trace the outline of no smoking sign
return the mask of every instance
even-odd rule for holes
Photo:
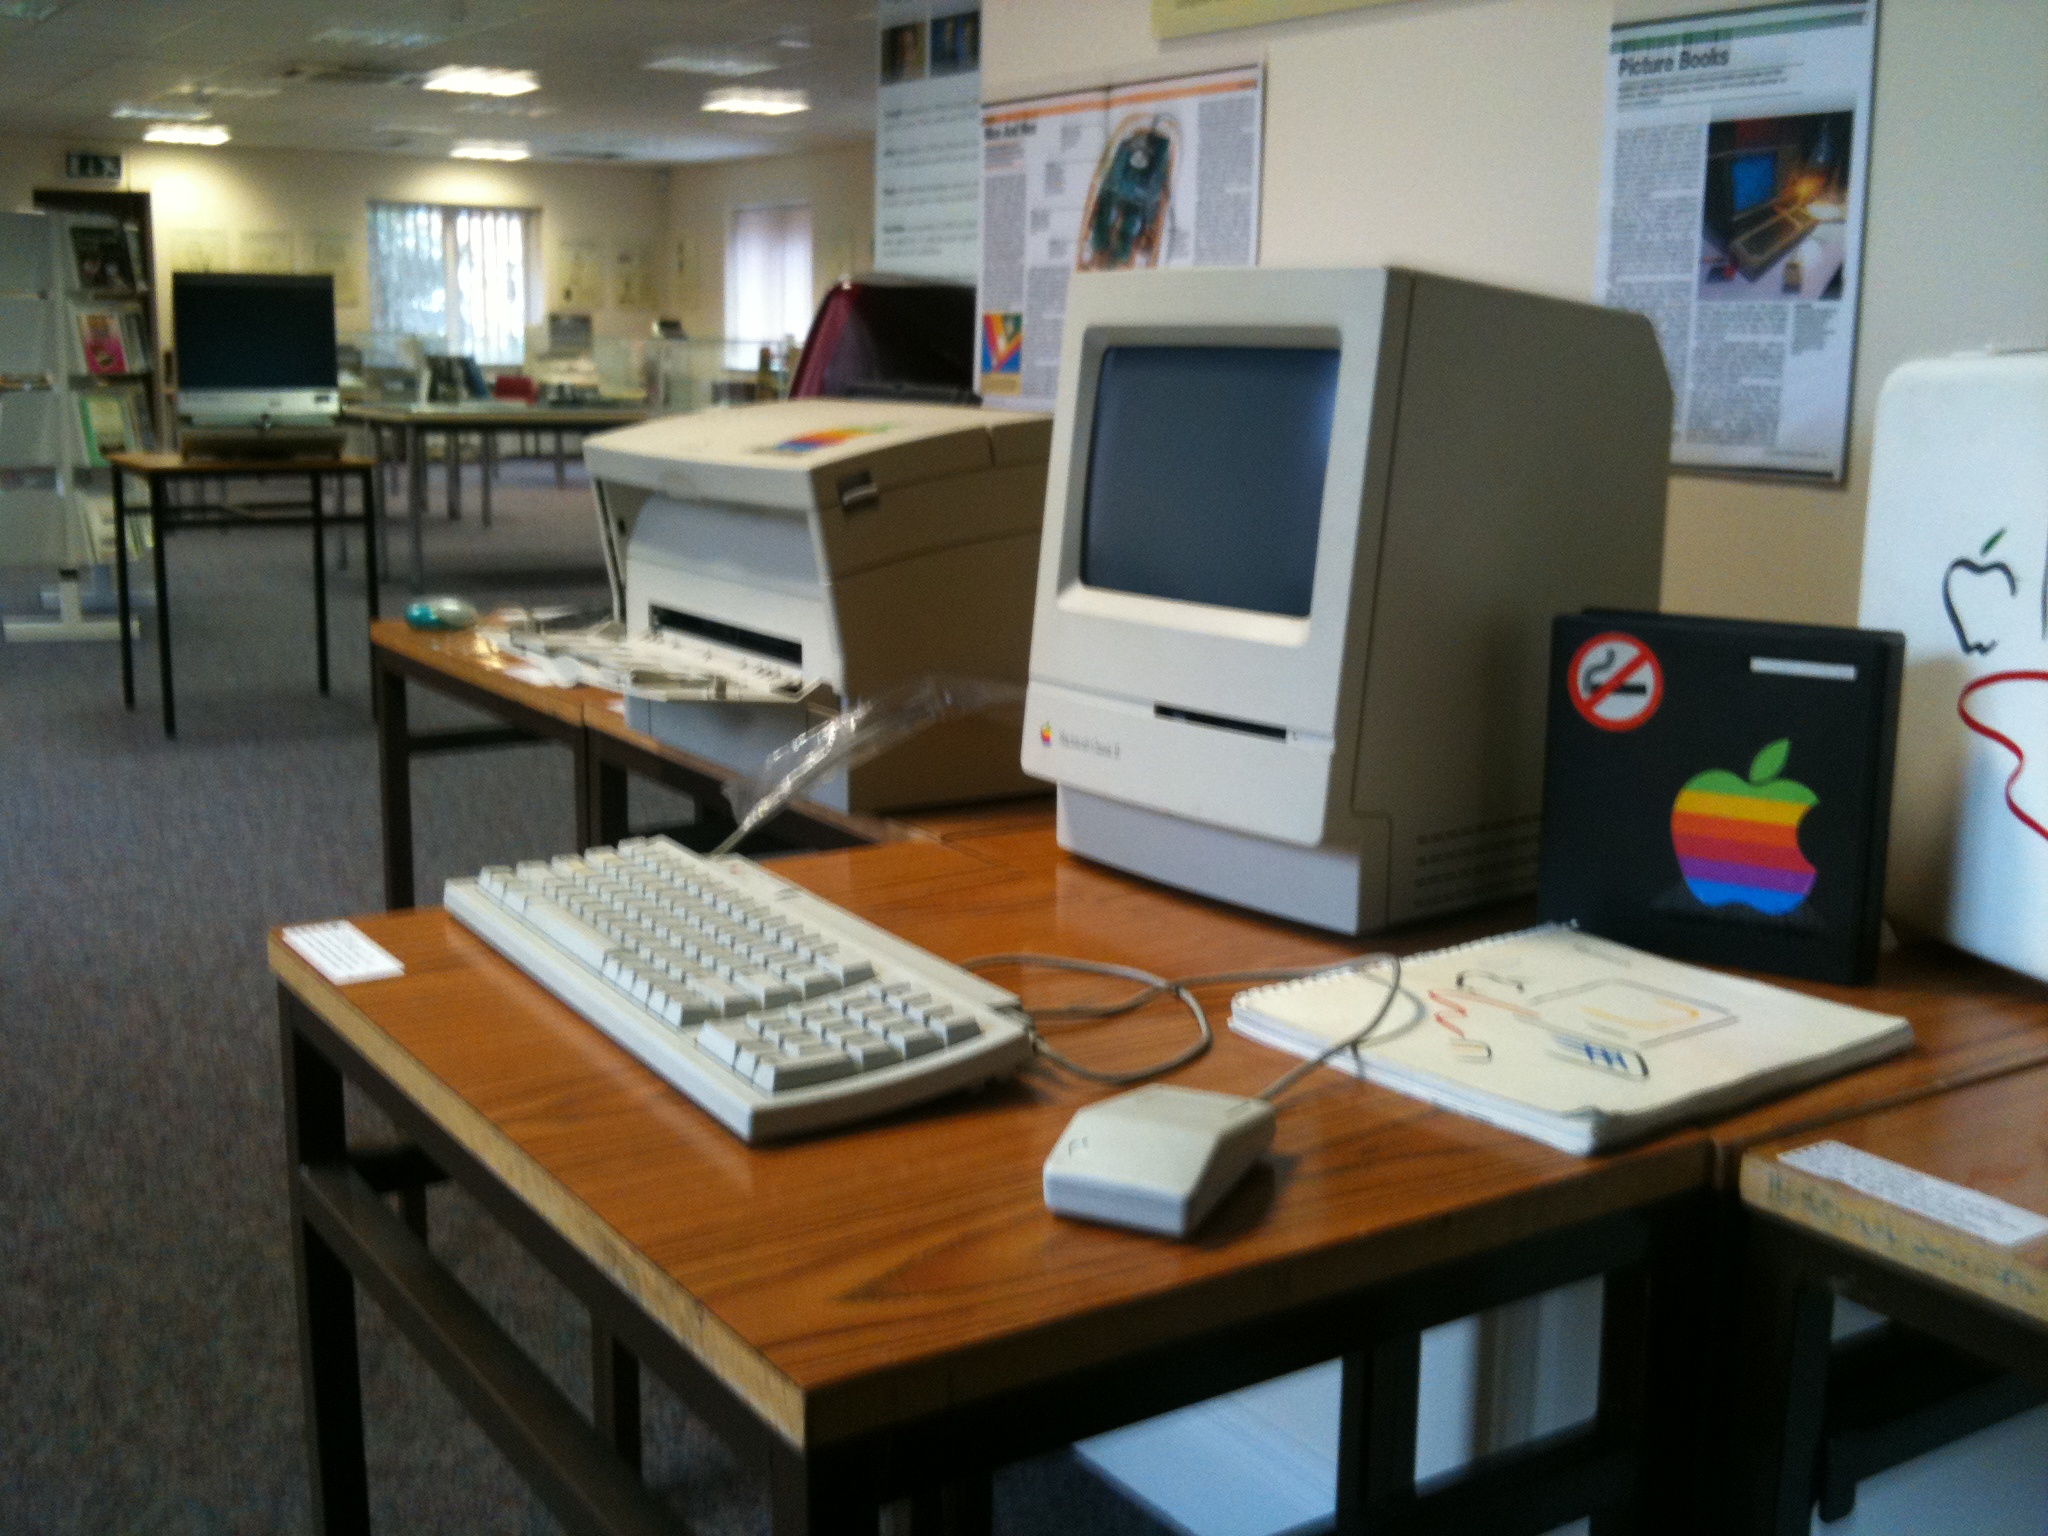
[[[1579,714],[1596,728],[1616,732],[1632,730],[1646,723],[1658,711],[1664,687],[1661,665],[1652,650],[1640,639],[1622,632],[1606,632],[1585,641],[1574,654],[1568,671],[1567,688],[1572,704]]]

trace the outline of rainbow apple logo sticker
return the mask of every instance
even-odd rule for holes
[[[1039,734],[1042,746],[1049,747],[1053,744],[1054,731],[1050,722],[1046,722],[1041,725]]]
[[[1754,757],[1747,779],[1721,768],[1698,773],[1683,786],[1672,807],[1673,844],[1688,890],[1703,904],[1715,908],[1740,903],[1772,917],[1789,913],[1805,899],[1816,881],[1817,871],[1798,848],[1798,824],[1819,799],[1808,787],[1780,775],[1791,750],[1788,737],[1765,745]]]

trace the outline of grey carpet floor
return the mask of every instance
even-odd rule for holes
[[[183,533],[168,541],[180,738],[167,743],[157,725],[154,645],[141,647],[138,710],[123,711],[112,644],[0,644],[0,1532],[291,1532],[309,1527],[283,1173],[277,1025],[262,940],[269,926],[372,909],[378,904],[377,809],[360,562],[331,581],[334,693],[315,691],[308,534],[284,529]],[[374,1516],[382,1531],[543,1532],[557,1527],[446,1392],[367,1301],[360,1319]],[[569,762],[559,749],[536,745],[415,764],[419,890],[431,894],[448,874],[571,845]],[[494,526],[431,521],[428,587],[488,603],[603,601],[588,492],[578,476],[561,492],[539,465],[509,465]],[[587,1402],[586,1320],[571,1299],[457,1190],[431,1196],[432,1245],[577,1402]],[[705,1536],[766,1529],[762,1492],[657,1383],[647,1385],[648,1476]],[[1004,1470],[997,1482],[997,1530],[1075,1536],[1160,1536],[1164,1529],[1064,1453]],[[29,612],[38,598],[34,573],[0,572],[0,612]],[[636,785],[635,817],[658,821],[681,808]],[[421,695],[414,724],[455,723],[455,707]],[[386,586],[387,613],[408,594]]]

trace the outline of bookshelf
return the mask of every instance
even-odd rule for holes
[[[114,556],[113,488],[107,453],[158,446],[163,418],[148,251],[139,226],[104,214],[54,211],[0,215],[0,565],[58,572],[56,617],[10,617],[4,621],[7,641],[118,639],[118,621],[86,615],[87,580],[104,586],[104,570]],[[147,526],[137,519],[127,531],[132,556],[147,555]]]

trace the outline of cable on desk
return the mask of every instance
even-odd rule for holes
[[[1201,986],[1292,981],[1389,960],[1395,968],[1387,1000],[1364,1028],[1297,1069],[1291,1070],[1258,1096],[1269,1100],[1324,1060],[1363,1041],[1382,1022],[1398,990],[1400,963],[1397,956],[1374,954],[1322,966],[1229,971],[1168,978],[1132,966],[1026,952],[979,956],[960,963],[970,972],[1009,966],[1032,967],[1111,977],[1140,983],[1137,990],[1114,1001],[1057,1005],[1027,1012],[1025,1021],[1036,1052],[1054,1065],[1088,1081],[1120,1087],[1144,1082],[1186,1066],[1207,1052],[1215,1037],[1209,1017],[1192,990]],[[1182,1003],[1196,1020],[1197,1041],[1166,1061],[1144,1068],[1116,1072],[1088,1067],[1055,1048],[1044,1034],[1046,1026],[1106,1020],[1126,1014],[1169,994]]]
[[[1270,1103],[1313,1070],[1344,1051],[1355,1051],[1382,1023],[1399,995],[1402,966],[1400,955],[1382,953],[1363,957],[1351,967],[1362,969],[1367,965],[1383,962],[1390,967],[1385,996],[1380,1006],[1366,1023],[1350,1036],[1340,1040],[1315,1056],[1290,1069],[1254,1096]]]

